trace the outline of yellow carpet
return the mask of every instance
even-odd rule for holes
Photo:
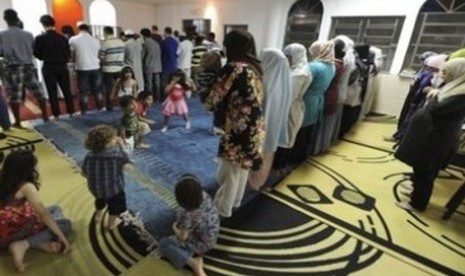
[[[342,141],[330,149],[330,153],[313,158],[296,170],[275,188],[264,192],[264,197],[280,203],[308,218],[308,223],[320,224],[320,228],[329,227],[337,229],[333,237],[350,236],[350,240],[362,242],[361,248],[372,247],[381,253],[374,263],[352,273],[356,275],[435,275],[465,273],[465,225],[464,206],[459,210],[463,214],[454,214],[448,222],[441,219],[446,201],[464,180],[457,178],[460,174],[453,170],[441,174],[441,178],[437,180],[432,200],[426,212],[419,214],[397,208],[393,203],[406,198],[401,184],[405,184],[404,173],[410,172],[408,167],[394,159],[389,149],[392,144],[382,141],[382,135],[389,135],[395,128],[395,124],[382,124],[374,122],[365,122],[358,125],[355,131],[346,137],[347,141]],[[92,198],[78,168],[33,130],[13,130],[7,139],[0,140],[0,148],[10,148],[19,146],[30,147],[32,142],[39,159],[42,187],[40,192],[45,204],[58,204],[63,208],[64,214],[73,221],[72,252],[65,256],[54,255],[30,251],[25,258],[30,265],[25,275],[114,275],[100,261],[90,241],[89,227],[94,209]],[[133,251],[116,232],[112,235],[102,231],[100,226],[96,226],[97,241],[103,254],[121,275],[192,275],[188,270],[175,270],[166,262],[150,256],[144,257]],[[212,275],[247,275],[222,268],[221,263],[238,267],[244,266],[239,260],[229,259],[226,254],[224,259],[213,256],[206,256],[208,273]],[[0,275],[14,275],[9,254],[3,252],[0,256]],[[354,249],[340,247],[315,259],[322,259],[332,255],[336,257]],[[217,245],[216,251],[233,252],[242,249],[227,243]],[[334,243],[329,239],[319,244],[308,244],[304,247],[314,251]],[[238,239],[233,229],[222,229],[222,239]],[[290,271],[299,271],[297,266],[287,273],[286,269],[278,270],[280,275],[289,275]],[[265,214],[278,222],[280,214]],[[279,263],[280,252],[270,251],[275,257]],[[311,273],[318,275],[318,267],[311,267]],[[241,234],[252,235],[246,231],[238,229]],[[258,242],[249,238],[247,242]]]
[[[64,275],[71,276],[94,275],[111,275],[99,260],[90,242],[89,233],[89,227],[94,210],[94,199],[88,191],[84,178],[80,175],[80,171],[73,162],[69,160],[55,149],[53,145],[44,140],[35,130],[20,130],[14,129],[6,134],[10,137],[0,141],[0,149],[7,147],[30,147],[34,145],[36,155],[39,157],[39,168],[41,183],[40,195],[46,205],[57,204],[62,207],[65,216],[71,219],[73,224],[73,233],[70,239],[72,246],[72,252],[67,255],[55,255],[29,250],[26,256],[26,260],[29,264],[27,271],[22,275],[55,275],[60,276]],[[144,258],[129,248],[115,230],[113,236],[97,228],[97,241],[105,256],[111,264],[117,268],[122,274],[128,273],[129,268],[122,266],[120,260],[112,259],[111,251],[117,250],[122,258],[132,266]],[[0,275],[4,276],[16,274],[11,263],[11,258],[7,252],[2,252],[0,256]],[[162,263],[161,265],[167,272],[178,273],[162,261],[153,259],[154,263]],[[121,246],[125,249],[121,251],[117,246]],[[145,275],[139,273],[131,275]],[[29,145],[31,141],[35,143]],[[3,152],[7,154],[9,150]]]

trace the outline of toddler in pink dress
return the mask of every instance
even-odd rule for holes
[[[170,76],[170,83],[166,86],[165,91],[167,94],[167,98],[163,104],[164,106],[163,112],[164,118],[164,127],[160,130],[163,132],[167,132],[169,119],[173,114],[174,115],[182,116],[186,123],[185,128],[190,130],[190,122],[188,116],[188,107],[185,99],[186,95],[186,92],[190,90],[190,88],[186,82],[186,76],[182,70],[178,69]]]

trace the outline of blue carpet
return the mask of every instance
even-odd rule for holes
[[[171,224],[174,219],[176,206],[172,192],[177,179],[183,174],[191,173],[197,176],[201,181],[204,189],[212,194],[217,188],[216,178],[217,164],[215,160],[219,139],[209,134],[209,130],[212,124],[212,115],[204,110],[198,99],[188,99],[191,129],[186,130],[184,120],[180,117],[171,117],[168,131],[164,133],[160,131],[163,120],[161,106],[157,104],[149,110],[148,117],[155,120],[156,124],[145,138],[147,143],[151,145],[151,149],[135,150],[131,157],[135,161],[136,171],[126,175],[126,186],[127,200],[129,209],[136,213],[140,213],[148,231],[155,237],[165,236],[171,233]],[[116,110],[111,112],[90,112],[86,115],[70,119],[66,118],[46,124],[37,125],[35,128],[54,143],[58,148],[69,156],[80,165],[86,153],[83,143],[86,135],[91,128],[99,124],[108,124],[116,127],[122,115],[121,111]]]

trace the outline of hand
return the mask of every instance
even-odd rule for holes
[[[431,89],[432,90],[434,89],[430,86],[428,86],[424,88],[422,92],[426,94],[430,93]]]
[[[177,76],[174,76],[171,82],[173,84],[175,84],[179,82],[181,78]]]
[[[65,237],[60,237],[59,240],[63,245],[64,247],[62,251],[63,254],[66,254],[70,252],[71,250],[71,246],[68,241]]]
[[[127,142],[126,144],[126,140],[121,137],[117,136],[115,136],[113,140],[115,144],[121,146],[119,147],[123,147],[126,146]]]

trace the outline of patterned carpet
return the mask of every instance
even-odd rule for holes
[[[437,182],[431,204],[425,213],[419,214],[402,210],[394,206],[395,201],[407,198],[402,186],[410,169],[393,158],[389,148],[391,144],[381,141],[382,135],[387,135],[394,130],[395,124],[370,122],[361,124],[343,141],[332,147],[328,153],[311,159],[293,172],[275,188],[266,190],[237,210],[231,219],[223,221],[220,239],[217,246],[205,256],[207,274],[212,275],[435,275],[465,275],[465,242],[464,205],[447,221],[440,220],[445,203],[462,182],[461,174],[453,170],[445,171]],[[72,120],[65,119],[36,127],[40,134],[33,131],[14,131],[14,136],[0,141],[0,147],[19,146],[23,138],[32,143],[40,159],[43,187],[40,192],[47,203],[55,202],[62,206],[66,215],[74,221],[73,252],[65,257],[32,252],[26,257],[31,263],[26,275],[151,275],[190,275],[187,270],[177,271],[164,261],[146,255],[153,241],[136,230],[146,230],[155,238],[167,235],[177,207],[173,195],[173,183],[181,173],[192,172],[200,176],[206,189],[212,192],[216,189],[216,166],[215,157],[218,139],[208,134],[211,118],[194,99],[189,101],[193,128],[186,131],[182,119],[173,119],[168,133],[160,133],[160,124],[147,136],[152,149],[136,151],[132,157],[137,167],[127,174],[128,205],[133,214],[126,224],[113,233],[102,232],[102,226],[92,222],[93,201],[75,164],[79,164],[84,157],[83,140],[87,132],[92,126],[103,123],[116,124],[120,115],[118,111],[89,114]],[[9,256],[0,255],[0,275],[12,275]],[[161,113],[158,106],[150,110],[150,116],[161,122]],[[42,135],[52,140],[52,144],[44,141]]]

